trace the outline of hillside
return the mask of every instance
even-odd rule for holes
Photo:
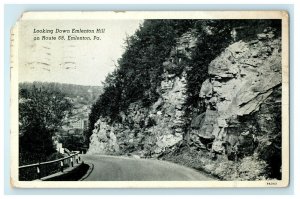
[[[53,82],[23,82],[19,84],[19,88],[22,89],[30,89],[34,86],[37,88],[43,88],[51,91],[51,90],[59,92],[72,99],[77,101],[78,103],[83,104],[89,104],[89,105],[95,102],[98,97],[101,93],[103,89],[99,86],[89,86],[81,85],[69,84]]]
[[[50,82],[35,82],[31,83],[27,82],[19,83],[19,88],[20,92],[27,91],[32,91],[33,88],[40,89],[49,93],[57,94],[58,93],[68,100],[71,104],[71,112],[63,120],[62,125],[55,133],[56,138],[59,142],[63,143],[63,147],[69,148],[71,150],[79,150],[78,147],[82,147],[82,145],[86,145],[86,140],[88,140],[84,133],[88,126],[88,120],[90,111],[92,104],[96,101],[98,97],[102,92],[102,87],[98,86],[90,86],[70,84],[58,83]],[[77,144],[73,140],[76,139]]]
[[[281,25],[280,21],[276,20],[146,20],[137,32],[128,39],[126,50],[118,63],[118,67],[112,74],[108,75],[101,95],[92,107],[89,119],[89,127],[90,143],[88,153],[93,154],[136,155],[145,158],[153,158],[164,159],[208,172],[224,180],[259,180],[267,178],[281,179]]]

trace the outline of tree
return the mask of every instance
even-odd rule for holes
[[[101,117],[110,118],[110,122],[120,122],[119,112],[126,112],[130,104],[141,100],[143,107],[148,107],[158,99],[159,95],[157,89],[160,85],[162,78],[163,68],[162,64],[169,55],[172,48],[176,42],[176,39],[193,26],[193,20],[145,20],[143,23],[133,36],[127,38],[125,42],[126,44],[125,51],[121,58],[118,61],[116,69],[114,72],[108,75],[104,83],[103,90],[97,101],[92,107],[89,119],[89,129],[85,134],[87,142],[92,134],[96,121]]]
[[[55,132],[63,125],[65,117],[70,113],[72,106],[68,99],[61,93],[57,91],[50,90],[43,87],[37,88],[34,86],[26,88],[21,88],[19,91],[19,139],[20,153],[24,153],[29,152],[32,154],[39,154],[42,159],[47,156],[51,154],[55,151],[53,144],[52,137]]]
[[[68,150],[75,151],[84,149],[85,146],[83,134],[81,129],[75,129],[75,130],[74,134],[70,134],[67,136],[61,137],[59,140],[59,142],[61,142],[65,149],[66,147]]]
[[[186,118],[192,118],[194,114],[201,114],[205,109],[203,101],[199,96],[201,85],[209,76],[208,71],[208,67],[211,61],[215,59],[227,46],[240,39],[247,40],[251,40],[266,27],[266,23],[271,26],[280,26],[280,20],[197,20],[157,20],[146,20],[135,33],[134,35],[126,39],[126,43],[125,52],[119,60],[116,69],[112,74],[108,75],[104,83],[104,88],[96,103],[92,106],[91,113],[89,117],[89,130],[85,133],[87,140],[92,133],[95,124],[100,117],[109,118],[111,123],[120,122],[119,112],[126,113],[127,110],[131,103],[141,102],[142,106],[148,108],[159,99],[159,89],[162,79],[162,75],[164,70],[163,63],[170,58],[170,54],[173,48],[176,47],[178,39],[185,33],[190,32],[197,38],[197,43],[191,54],[191,59],[185,59],[175,68],[173,72],[179,75],[185,68],[187,73],[187,98],[185,106],[185,110]],[[234,29],[241,30],[235,39],[232,38],[232,30]],[[186,129],[190,125],[190,121],[186,121]]]

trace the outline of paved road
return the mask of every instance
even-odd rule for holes
[[[201,181],[216,180],[192,169],[182,166],[168,162],[164,161],[147,159],[140,159],[125,157],[114,156],[94,155],[81,155],[82,159],[86,162],[94,165],[93,169],[85,181]]]

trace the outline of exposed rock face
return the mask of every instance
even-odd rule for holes
[[[195,48],[197,40],[193,32],[187,32],[180,38],[178,40],[168,60],[163,63],[164,71],[160,88],[158,88],[160,95],[159,99],[148,109],[143,108],[140,102],[132,103],[126,113],[121,113],[122,123],[114,124],[113,127],[108,126],[107,123],[100,121],[105,119],[101,118],[97,123],[94,131],[91,137],[91,141],[89,149],[89,153],[103,153],[117,151],[118,145],[120,149],[119,152],[124,154],[133,153],[142,156],[147,156],[156,157],[163,153],[166,149],[171,148],[183,140],[183,127],[186,122],[184,117],[185,109],[184,105],[186,98],[186,77],[185,66],[181,66],[185,58],[190,59],[192,50]],[[107,136],[104,136],[106,131],[113,132],[116,136],[116,140],[106,139]],[[108,147],[108,151],[103,148]]]
[[[90,154],[114,154],[119,152],[119,146],[115,135],[115,131],[114,127],[107,124],[105,120],[103,118],[99,119],[95,125],[95,128],[92,135],[90,139],[91,141],[90,147],[87,153]]]
[[[200,97],[204,99],[207,108],[205,114],[198,131],[193,132],[204,138],[214,138],[212,145],[212,151],[219,153],[227,152],[229,157],[231,153],[240,154],[241,157],[253,154],[260,140],[267,139],[272,143],[275,137],[281,135],[281,128],[277,126],[281,123],[281,39],[273,39],[272,32],[257,34],[257,39],[249,42],[239,41],[231,45],[219,56],[210,63],[208,71],[210,77],[202,84],[200,92]]]
[[[253,164],[262,169],[265,163],[277,168],[271,170],[270,176],[278,178],[281,162],[281,53],[281,38],[275,38],[271,28],[262,33],[257,34],[256,38],[247,41],[239,40],[230,45],[209,64],[207,78],[202,84],[200,90],[200,97],[205,105],[206,111],[193,118],[185,118],[187,93],[187,77],[186,72],[190,67],[184,63],[186,59],[191,59],[191,55],[197,43],[197,33],[190,31],[180,37],[169,58],[163,63],[164,71],[162,78],[161,86],[157,89],[160,96],[157,101],[148,108],[144,108],[139,101],[131,104],[126,112],[119,113],[122,119],[121,123],[108,124],[109,119],[101,117],[96,124],[93,133],[88,153],[117,154],[133,154],[143,157],[158,157],[167,150],[174,151],[184,139],[184,134],[189,133],[190,150],[199,151],[203,150],[202,154],[208,152],[216,155],[229,162],[220,161],[216,164],[212,158],[207,166],[203,159],[204,169],[217,175],[226,171],[226,165],[234,165],[234,161],[248,162],[253,160]],[[224,167],[218,172],[218,166],[221,162]],[[190,125],[190,132],[184,132],[188,125]],[[260,162],[255,162],[257,157]]]
[[[151,134],[156,134],[157,140],[156,145],[154,151],[155,154],[159,154],[163,152],[166,148],[171,147],[183,140],[183,130],[182,128],[185,123],[184,116],[184,109],[183,105],[185,101],[186,97],[185,93],[186,91],[185,87],[186,85],[186,76],[184,72],[181,77],[168,77],[169,73],[166,71],[164,81],[162,82],[161,97],[158,102],[154,104],[152,111],[152,119],[154,119],[156,124],[157,125],[150,129]],[[161,107],[156,107],[157,103],[161,103]]]

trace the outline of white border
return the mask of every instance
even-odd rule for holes
[[[288,42],[288,14],[284,11],[201,11],[189,11],[173,12],[175,11],[162,12],[158,11],[154,12],[143,12],[139,11],[135,12],[129,12],[41,12],[27,12],[22,15],[22,20],[85,20],[112,19],[189,19],[276,19],[282,19],[282,52],[284,52],[282,59],[282,64],[283,68],[282,73],[283,77],[282,84],[282,127],[283,131],[282,135],[283,163],[282,167],[283,177],[281,181],[192,181],[115,181],[87,182],[83,181],[79,182],[49,182],[27,181],[18,181],[18,104],[18,50],[17,46],[18,42],[18,24],[14,29],[13,33],[15,34],[11,52],[12,56],[11,63],[11,185],[16,187],[31,188],[100,188],[175,188],[218,187],[284,187],[288,186],[289,180],[289,104],[288,73],[289,69],[288,54],[289,47]],[[266,185],[271,182],[272,185]]]

